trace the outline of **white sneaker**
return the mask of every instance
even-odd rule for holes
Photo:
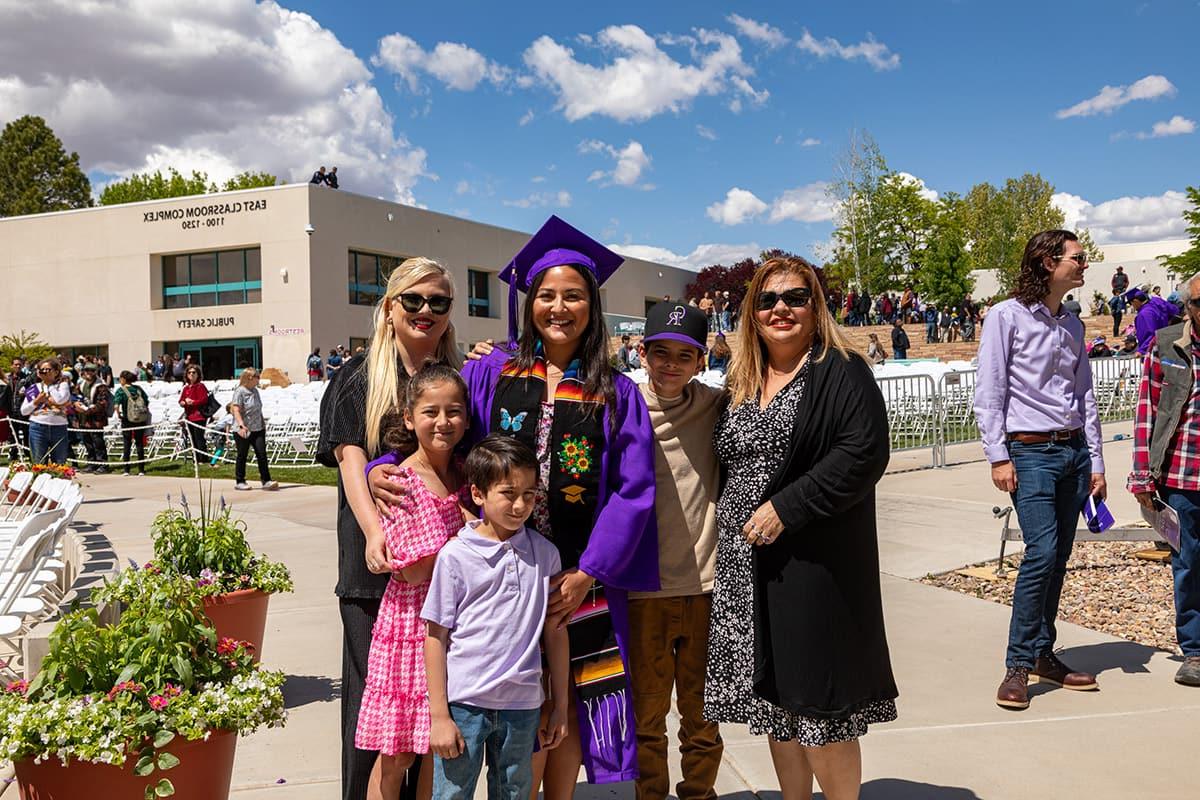
[[[235,490],[244,491],[248,491],[252,488],[248,484],[243,481],[235,484]]]
[[[279,489],[279,485],[277,481],[271,480],[273,481],[266,482],[262,484],[262,489],[268,491],[274,491]]]

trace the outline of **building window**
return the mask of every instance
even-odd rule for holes
[[[169,309],[254,303],[261,302],[261,252],[259,248],[230,250],[162,256],[163,296],[163,307]]]
[[[474,317],[491,317],[489,286],[490,273],[469,268],[468,273],[468,315]]]
[[[394,270],[407,257],[375,254],[353,251],[348,252],[348,278],[349,302],[354,305],[375,305],[385,292],[388,279]]]

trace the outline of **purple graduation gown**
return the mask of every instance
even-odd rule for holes
[[[606,407],[602,421],[607,442],[601,456],[601,480],[596,515],[587,546],[580,559],[579,568],[603,585],[625,670],[629,674],[627,591],[658,591],[659,583],[657,530],[654,517],[655,501],[653,435],[645,402],[633,381],[619,373],[614,376],[616,395],[616,425],[610,427],[610,412]],[[579,726],[584,765],[589,783],[598,784],[635,780],[638,776],[634,714],[628,679],[622,703],[600,698],[589,707],[580,701]],[[508,355],[498,348],[491,355],[464,365],[463,376],[468,386],[472,425],[467,435],[472,444],[490,433],[493,394]],[[370,463],[367,469],[381,463],[398,463],[390,453]]]

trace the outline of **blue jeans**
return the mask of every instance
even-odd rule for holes
[[[527,710],[490,710],[457,703],[450,703],[450,713],[465,742],[465,749],[456,759],[435,758],[433,796],[437,800],[471,800],[485,757],[488,765],[487,783],[489,800],[527,800],[532,790],[532,772],[531,763],[541,712],[540,708]]]
[[[31,422],[29,430],[32,463],[42,463],[47,461],[47,455],[50,463],[61,464],[66,464],[70,456],[70,451],[67,426],[49,425],[37,422]]]
[[[1053,652],[1056,639],[1055,623],[1059,601],[1081,508],[1089,490],[1091,473],[1090,454],[1082,435],[1075,435],[1070,441],[1033,444],[1010,441],[1008,447],[1018,482],[1016,491],[1011,495],[1026,547],[1015,585],[1006,662],[1007,667],[1033,667],[1037,657]]]
[[[1188,491],[1164,487],[1161,491],[1164,500],[1178,513],[1180,521],[1180,552],[1172,554],[1172,568],[1174,579],[1174,596],[1176,611],[1176,630],[1178,643],[1184,656],[1200,656],[1200,491]]]

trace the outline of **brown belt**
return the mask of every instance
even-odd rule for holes
[[[1082,433],[1082,429],[1072,429],[1047,432],[1025,432],[1011,433],[1006,436],[1009,441],[1016,441],[1027,444],[1042,444],[1052,442],[1061,442],[1068,441]]]

